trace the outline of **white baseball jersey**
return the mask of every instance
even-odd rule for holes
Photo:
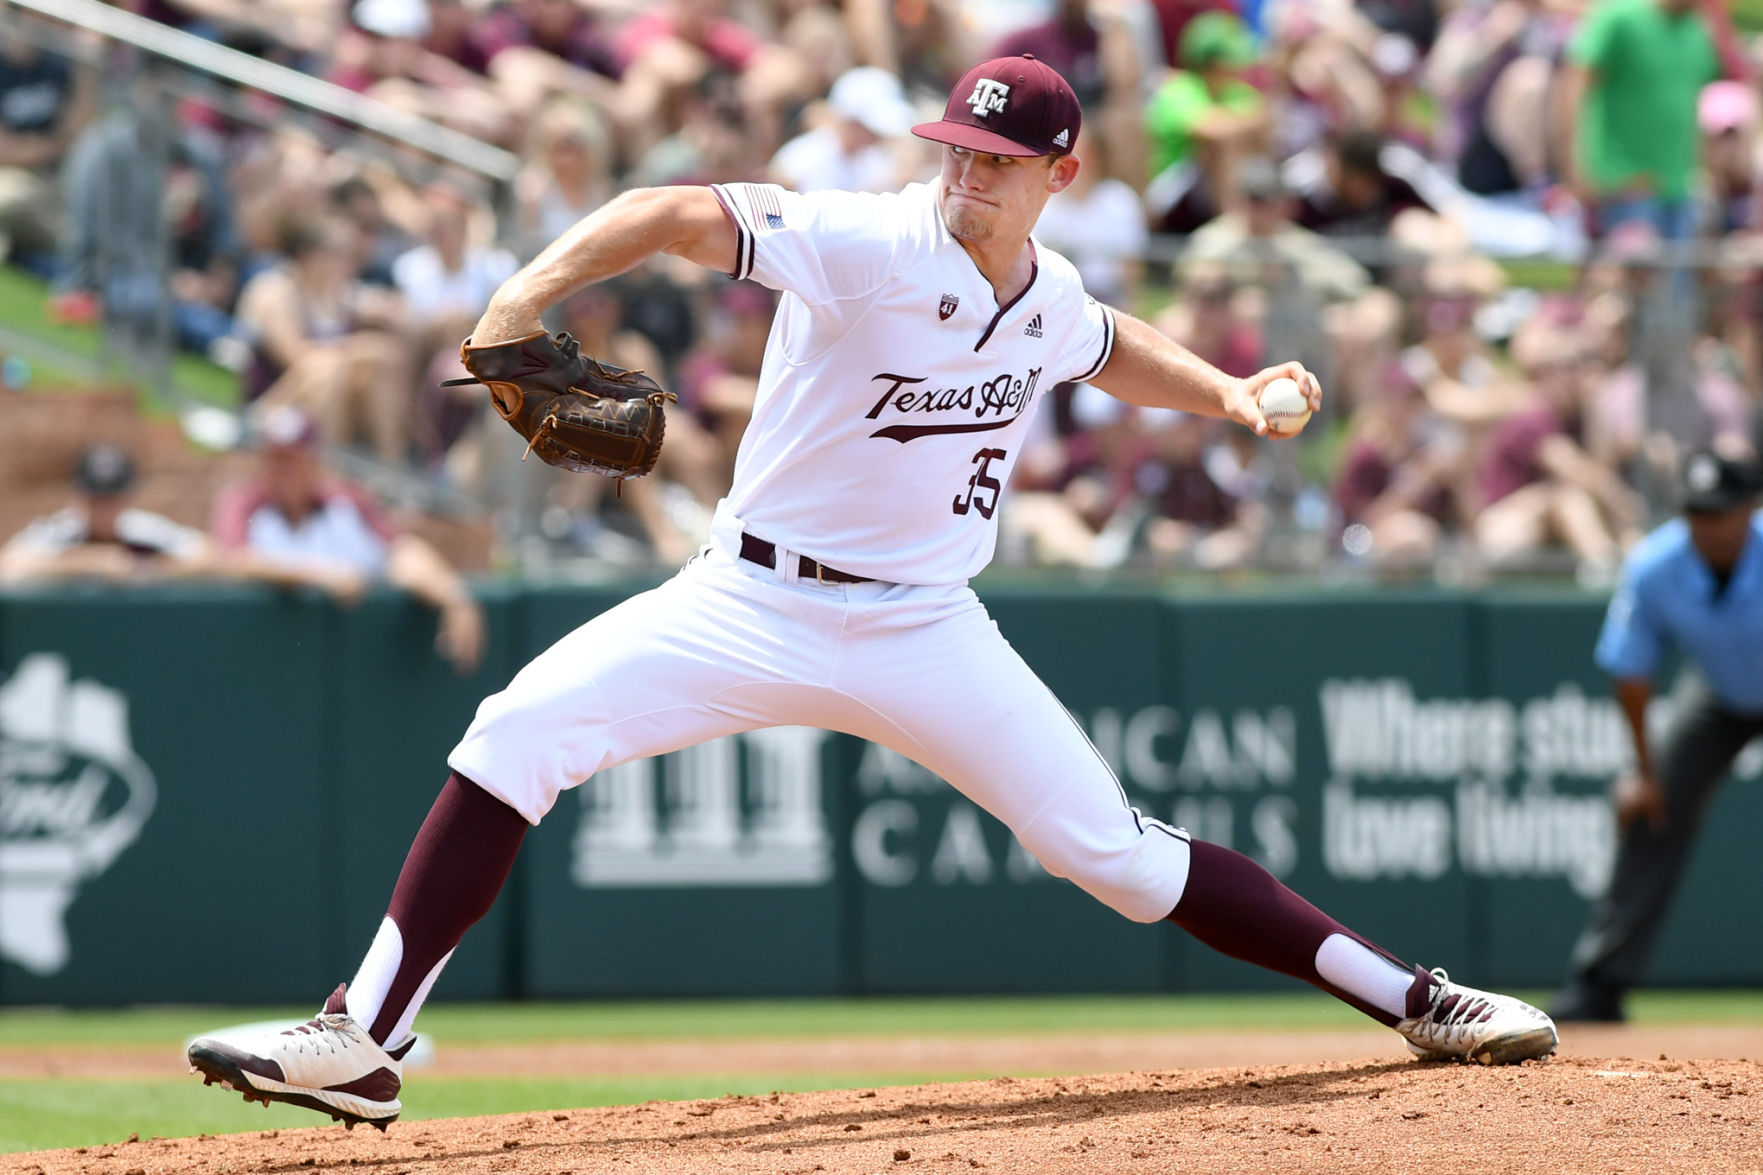
[[[741,443],[725,508],[757,536],[854,575],[907,584],[960,583],[983,569],[995,550],[998,499],[1028,435],[1030,418],[1040,396],[1061,381],[1091,379],[1107,364],[1114,338],[1113,313],[1086,295],[1075,268],[1057,253],[1035,245],[1035,270],[1025,291],[1000,308],[990,284],[943,223],[932,185],[914,184],[897,194],[794,193],[771,184],[727,184],[713,188],[738,227],[737,278],[751,278],[785,293],[771,329],[753,417]]]

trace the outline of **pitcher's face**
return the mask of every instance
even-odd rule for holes
[[[1080,167],[1075,156],[1014,156],[987,154],[952,145],[943,146],[938,198],[940,208],[950,233],[962,241],[977,242],[1028,237],[1050,196],[1068,187]]]

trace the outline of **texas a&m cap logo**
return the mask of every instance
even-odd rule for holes
[[[978,80],[966,104],[972,108],[975,117],[982,118],[993,112],[1001,112],[1005,110],[1009,92],[1009,85],[992,78],[983,77]]]
[[[913,127],[913,133],[922,138],[983,153],[1016,156],[1063,155],[1069,153],[1081,127],[1081,110],[1073,90],[1055,70],[1030,55],[996,58],[972,68],[951,91],[942,120]]]

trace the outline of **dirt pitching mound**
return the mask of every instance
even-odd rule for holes
[[[0,1169],[38,1175],[150,1175],[361,1170],[376,1175],[455,1175],[464,1171],[535,1175],[584,1175],[589,1172],[798,1175],[888,1172],[1385,1172],[1742,1172],[1763,1172],[1763,1065],[1753,1061],[1646,1061],[1573,1057],[1499,1068],[1386,1060],[1020,1080],[752,1097],[394,1124],[388,1133],[336,1127],[140,1142],[5,1157]]]

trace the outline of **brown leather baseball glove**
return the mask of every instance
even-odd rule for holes
[[[484,383],[499,414],[528,441],[528,450],[550,465],[621,479],[643,475],[653,470],[663,442],[665,419],[662,402],[678,399],[645,374],[613,366],[581,354],[578,341],[564,331],[550,337],[541,331],[522,338],[478,347],[468,338],[461,344],[461,358],[472,377],[446,381],[448,385]]]

